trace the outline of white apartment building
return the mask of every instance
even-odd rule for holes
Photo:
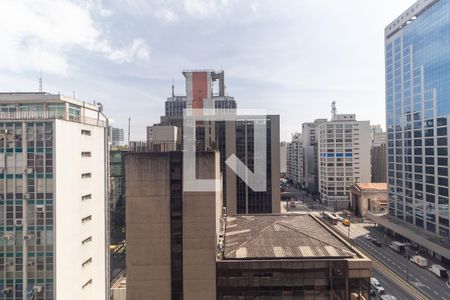
[[[330,121],[322,123],[318,126],[319,177],[319,188],[322,202],[331,209],[338,210],[347,209],[349,205],[349,189],[351,185],[356,182],[371,182],[371,170],[370,149],[371,141],[369,121],[356,121],[355,114],[336,114]]]
[[[301,137],[301,133],[295,133],[292,137],[292,141],[287,144],[287,171],[286,175],[287,179],[297,186],[302,187],[303,185],[303,150]]]
[[[0,265],[5,266],[0,273],[0,290],[4,299],[12,300],[33,299],[52,300],[107,299],[109,283],[108,228],[107,181],[107,118],[102,114],[102,105],[94,105],[60,95],[44,93],[0,93],[0,236]]]

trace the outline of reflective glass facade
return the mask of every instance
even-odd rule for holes
[[[389,194],[389,213],[400,219],[445,237],[449,237],[448,158],[448,120],[450,112],[450,1],[446,0],[434,1],[426,0],[418,2],[404,14],[405,20],[398,26],[398,30],[387,30],[385,49],[386,79],[387,162],[388,166],[387,175]]]

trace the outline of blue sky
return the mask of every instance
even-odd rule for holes
[[[408,0],[342,0],[133,0],[100,1],[86,0],[3,0],[0,15],[0,91],[37,91],[39,74],[42,69],[44,91],[71,95],[88,102],[101,101],[114,126],[126,128],[128,117],[132,119],[131,139],[145,140],[145,126],[158,122],[173,80],[177,94],[184,93],[182,69],[225,69],[227,94],[235,97],[240,108],[263,108],[274,114],[281,114],[281,140],[289,140],[291,133],[301,129],[301,123],[330,116],[331,102],[336,100],[338,113],[356,113],[358,119],[384,125],[384,27],[416,1]]]

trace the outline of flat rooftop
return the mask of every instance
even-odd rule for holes
[[[331,232],[328,228],[317,219],[309,214],[292,214],[288,215],[279,215],[235,216],[227,217],[224,238],[224,254],[223,259],[227,260],[256,259],[297,259],[352,258],[356,258],[357,254],[335,234]]]

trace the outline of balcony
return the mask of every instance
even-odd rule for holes
[[[0,120],[47,120],[58,119],[90,125],[103,127],[106,126],[106,122],[104,120],[92,118],[84,116],[78,116],[68,115],[63,111],[16,111],[14,112],[0,112]]]

